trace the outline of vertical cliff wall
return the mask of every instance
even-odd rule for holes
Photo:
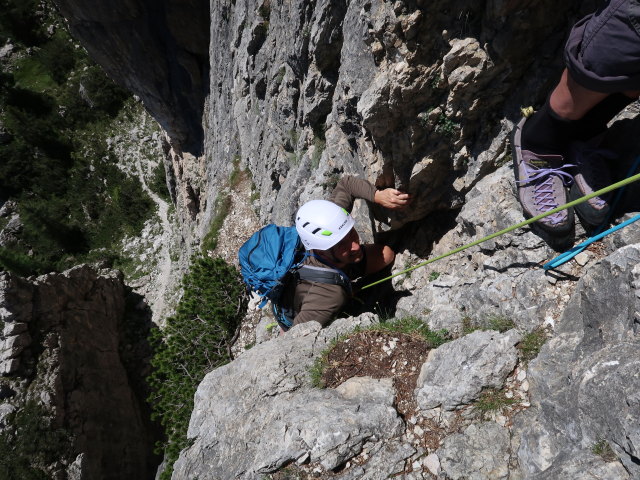
[[[167,133],[177,147],[182,150],[197,154],[201,151],[203,139],[202,116],[204,101],[208,91],[209,4],[206,0],[173,1],[169,0],[156,1],[150,0],[92,2],[73,0],[54,0],[67,21],[71,32],[114,80],[141,98],[145,106]]]
[[[206,224],[218,188],[224,185],[234,158],[251,171],[261,201],[255,203],[263,219],[288,224],[299,202],[328,193],[342,172],[363,176],[380,186],[396,186],[416,195],[415,207],[387,221],[395,227],[437,211],[458,208],[471,185],[509,159],[505,141],[509,131],[521,105],[540,104],[561,70],[560,52],[571,22],[592,7],[585,2],[448,2],[354,0],[350,2],[330,0],[281,2],[236,0],[212,3],[211,20],[211,85],[206,110],[206,163],[210,188],[203,194],[204,218]]]
[[[43,465],[52,478],[133,479],[152,478],[157,461],[151,452],[155,440],[144,404],[144,395],[140,375],[144,365],[138,340],[146,328],[143,319],[125,318],[125,288],[119,275],[114,272],[97,272],[83,265],[61,274],[52,274],[28,280],[5,273],[0,274],[0,389],[0,434],[15,427],[6,421],[9,414],[21,411],[29,401],[35,402],[51,417],[53,428],[64,429],[70,440],[70,448],[59,452],[55,464]],[[42,458],[43,453],[35,451],[32,458]],[[81,472],[81,476],[73,477],[73,471]]]

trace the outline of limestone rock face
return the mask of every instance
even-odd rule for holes
[[[318,462],[326,471],[334,469],[361,452],[366,446],[400,435],[402,421],[392,406],[394,394],[391,382],[368,379],[354,380],[335,390],[310,388],[308,372],[319,350],[323,349],[341,329],[353,328],[354,323],[341,322],[327,330],[320,330],[319,324],[312,323],[296,327],[289,336],[258,345],[244,353],[235,361],[210,373],[199,386],[188,434],[195,441],[181,456],[174,468],[174,478],[260,478],[259,474],[271,472],[290,462]],[[199,453],[203,449],[210,450],[214,455],[203,458]]]
[[[205,0],[171,1],[137,0],[111,0],[98,3],[81,0],[55,0],[56,4],[67,20],[72,34],[79,40],[96,62],[100,64],[111,78],[141,98],[145,106],[180,149],[197,154],[201,152],[203,139],[202,114],[208,88],[209,2]]]
[[[253,2],[228,0],[216,3],[211,12],[211,89],[205,114],[210,134],[206,136],[208,185],[225,186],[234,157],[251,172],[260,200],[256,205],[263,220],[290,225],[293,211],[306,200],[327,195],[341,173],[359,174],[380,186],[393,186],[410,191],[416,196],[412,210],[379,217],[379,228],[397,227],[435,211],[458,208],[471,186],[505,159],[504,139],[511,126],[500,119],[517,117],[521,104],[540,102],[549,86],[543,75],[527,76],[531,68],[541,71],[560,66],[560,52],[566,19],[581,15],[575,2],[553,5],[554,15],[544,14],[551,1],[533,5],[466,2],[452,6],[447,2],[429,2],[333,1]],[[219,188],[207,188],[202,220],[207,224]],[[541,58],[538,51],[542,42],[549,54]]]
[[[416,415],[403,418],[398,428],[389,409],[387,387],[367,379],[351,379],[332,392],[309,389],[309,367],[331,339],[359,324],[355,319],[340,320],[323,331],[308,323],[274,340],[265,340],[222,369],[211,373],[200,386],[189,432],[194,445],[182,453],[174,478],[233,476],[255,479],[292,461],[320,472],[343,461],[338,479],[381,478],[401,474],[408,479],[420,479],[429,472],[448,478],[496,478],[541,479],[599,477],[624,480],[635,477],[638,432],[637,375],[638,348],[637,325],[640,250],[637,243],[619,249],[620,237],[607,240],[599,253],[589,252],[587,263],[570,262],[555,272],[546,273],[538,266],[557,253],[526,227],[394,280],[395,289],[409,293],[399,300],[396,316],[417,316],[435,330],[445,328],[460,337],[430,352],[415,387]],[[452,229],[433,245],[433,256],[523,220],[513,192],[513,174],[506,166],[479,181],[469,193]],[[527,363],[520,359],[519,348],[527,334],[538,328],[545,328],[550,339],[535,359]],[[501,391],[515,406],[488,414],[478,414],[477,406],[486,390]],[[388,433],[363,440],[362,432],[370,432],[367,422],[345,407],[354,403],[368,408]],[[478,331],[464,335],[465,322],[484,329],[500,318],[513,321],[508,332]],[[345,442],[341,448],[325,441],[326,427]],[[402,252],[397,260],[402,265],[416,261],[410,252]],[[612,455],[603,456],[596,447],[607,443]],[[422,443],[436,435],[436,441],[425,449]],[[623,234],[632,243],[633,231]]]
[[[139,389],[131,385],[137,380],[126,367],[123,352],[128,341],[129,349],[134,347],[124,336],[125,292],[121,277],[115,272],[97,272],[87,266],[80,266],[61,274],[51,274],[27,280],[5,273],[0,274],[0,316],[2,328],[0,335],[0,392],[0,428],[12,428],[1,421],[8,413],[20,408],[27,400],[35,400],[50,412],[55,426],[63,428],[73,436],[72,451],[82,455],[81,478],[149,478],[153,438]],[[66,459],[71,463],[75,458]]]
[[[279,1],[221,0],[210,4],[120,0],[96,6],[87,0],[57,0],[73,31],[113,77],[136,92],[170,136],[173,149],[167,160],[187,246],[197,245],[221,207],[220,196],[234,187],[229,178],[237,167],[248,172],[254,187],[244,197],[261,221],[290,225],[294,211],[306,200],[327,196],[342,174],[357,174],[381,187],[394,186],[414,194],[413,208],[395,214],[356,206],[355,215],[364,238],[402,228],[394,270],[413,265],[524,220],[516,198],[508,136],[523,106],[542,104],[561,70],[562,46],[570,25],[595,8],[597,2],[478,2],[353,0]],[[358,325],[378,321],[372,315],[338,321],[324,331],[312,324],[295,327],[286,336],[270,339],[260,331],[260,343],[228,365],[209,374],[198,389],[188,435],[193,441],[175,465],[174,478],[255,479],[291,463],[339,479],[428,478],[500,478],[521,479],[591,478],[639,478],[638,305],[639,229],[629,228],[552,273],[539,267],[558,253],[528,226],[394,279],[393,287],[402,294],[395,315],[417,317],[434,330],[445,329],[457,338],[430,353],[415,388],[416,414],[401,419],[390,400],[395,392],[388,379],[355,378],[332,390],[311,389],[308,369],[332,339]],[[8,306],[0,346],[0,370],[11,377],[34,368],[30,346],[37,341],[30,312],[40,286],[8,278],[2,281],[23,294]],[[517,405],[483,417],[476,407],[486,389],[500,390]],[[519,342],[538,329],[550,337],[536,359],[523,361]],[[618,139],[637,138],[637,110],[611,128]],[[624,212],[637,212],[638,188],[625,198]],[[509,319],[511,329],[503,334],[490,329],[494,319]],[[82,469],[93,457],[83,450],[71,466]],[[0,398],[12,398],[15,385],[0,386]],[[628,148],[620,160],[620,168],[638,152]],[[0,426],[14,405],[4,400]],[[489,330],[466,335],[465,324]],[[602,455],[596,445],[609,445],[613,455]],[[139,423],[124,411],[135,431]]]
[[[418,388],[416,393],[418,405],[425,410],[440,407],[450,410],[476,399],[484,387],[501,388],[508,374],[515,368],[517,357],[515,346],[521,338],[514,332],[508,335],[487,331],[477,331],[445,345],[431,352],[420,373],[417,384]],[[451,381],[455,377],[458,381]]]
[[[580,468],[572,458],[577,455],[588,457],[593,454],[590,447],[605,437],[631,478],[640,475],[637,460],[640,448],[640,428],[632,419],[640,410],[638,392],[640,352],[637,315],[640,307],[638,289],[640,250],[637,244],[622,248],[596,266],[580,281],[563,314],[555,337],[549,341],[537,359],[532,363],[529,376],[533,389],[533,401],[539,411],[538,417],[525,416],[517,426],[523,440],[517,454],[520,460],[536,478],[554,478],[559,470],[575,471]]]

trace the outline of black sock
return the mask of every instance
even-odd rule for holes
[[[564,155],[570,142],[577,139],[577,135],[578,121],[567,120],[562,118],[553,112],[548,99],[541,109],[534,113],[524,124],[522,132],[522,148],[540,154],[551,154]]]
[[[586,141],[606,131],[608,122],[612,119],[621,111],[634,100],[621,93],[614,93],[603,100],[589,111],[582,119],[578,120],[578,128],[577,137],[579,140]]]
[[[606,131],[608,122],[634,100],[621,93],[614,93],[604,99],[590,110],[583,118],[574,121],[561,118],[551,109],[548,99],[544,106],[525,122],[522,133],[522,148],[540,154],[556,154],[565,155],[568,144],[575,140],[586,141]]]

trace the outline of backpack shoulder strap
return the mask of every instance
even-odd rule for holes
[[[349,292],[351,292],[351,281],[343,272],[337,269],[327,268],[308,265],[303,265],[296,271],[300,279],[312,282],[340,285]]]

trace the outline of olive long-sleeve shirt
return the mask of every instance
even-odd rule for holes
[[[338,314],[348,301],[350,297],[349,293],[342,287],[338,285],[327,284],[302,280],[296,284],[293,296],[293,307],[296,314],[294,318],[294,325],[310,321],[316,321],[325,327]],[[350,176],[345,176],[340,180],[330,196],[330,200],[348,211],[352,210],[355,199],[360,198],[370,202],[374,202],[376,188],[366,180]],[[366,255],[362,261],[346,267],[343,271],[352,281],[364,274],[366,263]],[[308,257],[304,264],[327,268],[327,266],[314,257]]]

